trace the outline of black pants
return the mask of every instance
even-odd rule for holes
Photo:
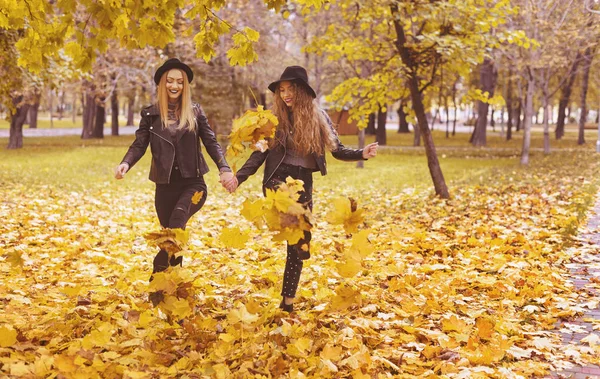
[[[309,247],[311,239],[311,232],[304,231],[304,236],[298,243],[293,245],[287,244],[287,254],[281,295],[285,297],[294,298],[297,290],[303,265],[303,260],[310,258],[310,251]],[[312,187],[313,183],[312,174],[312,170],[298,166],[294,166],[286,164],[281,164],[275,172],[270,180],[265,184],[265,188],[276,189],[280,184],[285,182],[287,177],[291,177],[294,179],[301,179],[304,183],[304,190],[300,193],[299,202],[312,211],[313,204],[312,197]],[[306,245],[306,250],[301,249],[303,245]]]
[[[204,181],[203,177],[187,178],[182,178],[178,170],[173,167],[170,183],[166,184],[157,184],[155,192],[155,207],[161,226],[168,228],[178,228],[185,229],[188,220],[197,212],[201,209],[205,202],[207,197],[207,187]],[[202,192],[202,196],[199,202],[195,205],[192,201],[192,197],[198,192]]]
[[[178,169],[173,168],[169,184],[157,184],[155,192],[155,207],[161,226],[172,229],[176,228],[185,229],[188,220],[197,212],[201,209],[205,202],[207,197],[207,187],[204,181],[203,177],[189,178],[182,178]],[[161,249],[154,259],[153,264],[153,273],[164,271],[171,265],[177,265],[182,263],[182,257],[172,257],[170,262],[168,253]],[[196,192],[203,192],[200,200],[195,204],[191,201]]]

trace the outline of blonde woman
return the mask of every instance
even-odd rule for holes
[[[207,188],[203,177],[209,170],[201,150],[200,141],[204,144],[205,148],[219,170],[221,184],[231,193],[237,186],[237,181],[226,161],[223,153],[201,107],[191,100],[190,82],[193,78],[193,72],[189,66],[175,58],[168,60],[158,68],[153,78],[157,85],[158,103],[142,109],[140,123],[135,139],[122,160],[115,170],[115,177],[120,180],[141,159],[150,144],[152,156],[149,179],[156,183],[155,198],[155,207],[161,227],[185,229],[188,220],[201,209],[207,199]],[[173,257],[169,260],[168,252],[161,249],[153,260],[153,273],[166,270],[169,266],[182,265],[182,257]],[[198,193],[203,194],[198,202],[191,198]]]
[[[272,83],[267,87],[275,94],[273,112],[278,117],[279,123],[275,136],[269,143],[269,147],[265,152],[255,151],[235,176],[240,184],[256,172],[261,165],[265,163],[263,183],[263,191],[267,188],[274,189],[289,177],[302,180],[304,184],[304,190],[298,200],[312,211],[312,173],[319,171],[322,175],[326,175],[325,151],[329,150],[336,159],[347,161],[365,160],[376,156],[378,144],[374,143],[358,150],[346,148],[340,141],[327,114],[317,104],[315,91],[310,87],[306,70],[299,66],[291,66],[286,68],[278,80]],[[281,309],[288,312],[293,312],[293,304],[297,289],[304,260],[308,259],[310,255],[308,247],[311,239],[311,232],[305,232],[304,238],[294,245],[287,245],[287,256],[283,280]]]

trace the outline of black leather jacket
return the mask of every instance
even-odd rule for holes
[[[275,148],[266,150],[265,152],[256,151],[252,153],[248,160],[236,174],[238,181],[238,185],[247,180],[249,176],[253,175],[266,160],[263,181],[263,186],[269,181],[277,169],[281,164],[286,154],[286,149],[285,144],[277,144]],[[345,161],[355,161],[364,160],[362,154],[363,150],[346,148],[341,142],[338,137],[329,118],[327,117],[328,123],[334,134],[338,148],[331,152],[334,158]],[[327,175],[325,154],[313,154],[318,168],[322,175]],[[275,138],[279,138],[279,140],[285,141],[280,130],[277,130]]]
[[[142,118],[134,141],[123,158],[122,163],[127,163],[130,170],[145,153],[148,145],[150,145],[152,157],[149,179],[158,184],[164,184],[169,183],[174,160],[177,153],[178,167],[183,178],[199,177],[207,173],[209,169],[201,151],[200,138],[205,146],[208,153],[220,171],[231,171],[214,133],[208,123],[206,116],[198,104],[193,104],[197,117],[197,128],[193,131],[189,131],[185,128],[179,129],[176,134],[176,147],[173,143],[169,131],[163,128],[158,107],[154,105],[148,106],[141,111]]]

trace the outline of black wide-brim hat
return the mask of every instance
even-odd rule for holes
[[[186,74],[189,82],[193,81],[193,72],[190,67],[176,58],[171,58],[164,62],[157,70],[154,75],[154,82],[158,85],[163,74],[167,72],[172,69],[179,69],[183,70]]]
[[[290,66],[286,67],[279,80],[271,83],[268,87],[271,92],[276,93],[277,88],[280,82],[285,81],[292,81],[301,83],[306,89],[309,94],[314,98],[316,98],[316,93],[310,86],[308,82],[308,76],[306,71],[303,67],[299,66]]]

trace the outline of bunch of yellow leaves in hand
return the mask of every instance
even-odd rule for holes
[[[251,150],[259,150],[264,152],[267,148],[267,139],[274,137],[276,128],[278,121],[277,117],[269,110],[264,110],[264,106],[258,106],[256,111],[250,110],[246,111],[242,116],[234,120],[231,132],[229,136],[229,144],[227,148],[227,155],[236,156],[245,150],[244,143],[248,143]]]
[[[298,203],[301,191],[303,191],[303,182],[288,177],[285,183],[281,184],[276,190],[267,189],[265,198],[259,199],[253,202],[249,200],[244,201],[241,213],[244,217],[259,227],[266,225],[270,231],[275,231],[279,233],[273,237],[275,241],[281,241],[285,240],[291,244],[296,244],[304,235],[304,231],[309,231],[312,227],[312,215],[308,207]]]

